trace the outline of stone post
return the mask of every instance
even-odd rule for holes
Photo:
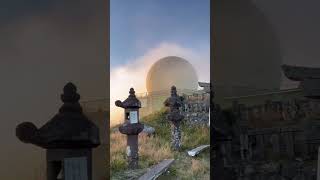
[[[287,150],[287,155],[292,158],[293,156],[294,158],[294,147],[293,136],[292,132],[287,132],[286,135],[286,141],[287,145],[286,152]]]
[[[317,180],[320,180],[320,147],[318,147],[318,155],[317,168]]]
[[[249,149],[248,145],[249,147],[248,135],[246,134],[240,134],[240,146],[241,156],[241,160],[246,160],[248,159],[247,155]]]
[[[208,114],[209,118],[208,123],[208,127],[210,127],[210,120],[211,122],[210,117],[210,105],[209,108],[209,116]]]
[[[279,135],[275,133],[276,134],[272,134],[270,138],[272,145],[273,153],[278,155],[280,152],[280,142]]]
[[[175,86],[172,86],[171,89],[171,97],[167,98],[164,103],[165,107],[169,107],[169,112],[166,118],[167,118],[167,120],[171,122],[171,126],[172,142],[172,148],[175,150],[180,150],[181,146],[181,134],[180,123],[184,116],[180,114],[179,107],[181,107],[182,103],[182,99],[181,97],[177,95],[177,91]]]
[[[264,140],[263,135],[259,134],[258,136],[257,134],[257,139],[258,147],[259,157],[260,159],[264,159],[265,158],[265,154],[264,147],[265,149],[264,144]]]
[[[127,157],[128,165],[130,169],[134,169],[138,168],[138,158],[139,160],[138,151],[138,134],[144,129],[144,125],[139,122],[139,108],[141,108],[141,102],[136,98],[134,89],[132,87],[129,92],[129,96],[126,100],[122,102],[120,100],[116,100],[115,105],[119,107],[124,108],[125,112],[125,122],[119,128],[120,133],[127,135]]]

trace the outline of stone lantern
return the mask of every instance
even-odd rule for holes
[[[127,134],[127,155],[128,165],[130,169],[134,169],[138,167],[138,134],[144,129],[144,125],[139,122],[139,108],[141,108],[141,102],[136,98],[134,89],[132,87],[129,92],[129,96],[126,100],[122,102],[118,99],[115,103],[115,105],[119,107],[124,108],[125,122],[119,127],[119,131],[123,134]]]
[[[92,149],[100,145],[99,132],[98,127],[87,118],[82,112],[82,108],[79,103],[80,96],[77,92],[76,86],[71,83],[67,83],[64,88],[61,97],[63,104],[58,113],[49,121],[39,129],[31,122],[23,122],[16,127],[16,135],[23,143],[30,143],[43,148],[46,149],[47,173],[47,180],[71,180],[75,179],[82,180],[92,180]]]
[[[181,134],[180,123],[183,119],[184,118],[183,114],[182,116],[179,109],[182,105],[182,97],[181,97],[177,95],[177,91],[175,86],[172,86],[171,89],[171,97],[167,98],[164,103],[165,107],[169,107],[169,112],[166,118],[167,118],[167,120],[171,122],[172,143],[172,148],[175,150],[179,150],[181,146]]]

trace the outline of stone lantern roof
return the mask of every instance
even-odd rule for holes
[[[304,92],[305,96],[306,97],[314,99],[320,99],[320,68],[301,67],[299,66],[282,65],[282,68],[286,77],[291,80],[296,81],[301,81],[300,85]]]
[[[184,116],[180,114],[180,110],[179,109],[183,104],[183,97],[179,96],[178,97],[177,91],[175,86],[172,86],[171,89],[171,96],[166,99],[164,103],[164,106],[169,107],[169,112],[166,117],[167,119],[168,120],[174,123],[174,124],[178,123],[183,120]]]
[[[183,97],[179,96],[178,96],[176,87],[174,86],[172,86],[171,89],[171,96],[165,100],[164,105],[171,108],[173,111],[173,109],[175,110],[180,108],[178,107],[181,107],[183,103],[182,100],[183,102]]]
[[[125,109],[130,108],[141,108],[141,102],[136,98],[134,89],[132,88],[130,88],[129,94],[130,94],[126,100],[122,102],[119,100],[118,99],[115,103],[116,106],[121,107]]]
[[[65,85],[61,99],[64,103],[57,114],[49,121],[39,129],[31,122],[26,122],[19,124],[16,128],[16,135],[22,142],[34,144],[43,148],[50,149],[62,149],[85,148],[92,148],[96,147],[100,145],[99,130],[97,126],[92,122],[82,113],[82,109],[79,103],[80,96],[77,92],[76,85],[69,83]]]
[[[203,87],[203,89],[206,93],[210,93],[211,91],[211,83],[202,82],[198,82],[199,86],[202,87]]]

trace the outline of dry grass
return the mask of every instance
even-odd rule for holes
[[[140,159],[143,160],[148,161],[147,165],[149,166],[155,164],[160,161],[164,159],[166,159],[173,158],[173,154],[170,148],[170,145],[171,144],[162,142],[162,140],[158,138],[150,137],[149,137],[145,135],[141,135],[143,136],[139,136],[139,149]]]
[[[171,152],[169,143],[167,143],[163,144],[160,139],[152,137],[148,137],[144,135],[139,135],[139,157],[140,167],[142,168],[146,168],[155,164],[164,159],[174,158],[173,157],[173,153]],[[110,160],[111,170],[113,172],[118,172],[116,171],[126,170],[126,136],[118,132],[115,132],[111,134],[111,146],[110,150],[111,156],[110,155],[111,162]]]
[[[206,150],[197,157],[189,157],[186,152],[186,151],[201,145],[210,143],[210,131],[208,127],[189,127],[185,125],[182,125],[182,148],[180,152],[172,151],[170,147],[170,126],[168,122],[164,121],[164,112],[159,112],[143,119],[143,123],[150,125],[156,129],[156,137],[149,137],[145,135],[139,135],[139,169],[133,171],[127,170],[126,151],[126,136],[116,131],[111,131],[111,143],[110,154],[111,179],[135,179],[143,174],[147,169],[149,167],[158,163],[164,159],[174,158],[176,162],[167,170],[171,173],[166,174],[158,178],[161,179],[210,179],[210,154],[209,150]]]
[[[206,162],[201,161],[203,160],[192,159],[191,162],[192,162],[191,167],[191,172],[192,170],[193,174],[197,175],[198,174],[204,174],[206,171],[208,167],[205,165],[207,165]]]
[[[125,152],[126,142],[126,137],[118,132],[119,133],[112,133],[110,137],[111,140],[110,145],[110,164],[111,172],[112,172],[118,169],[124,169],[126,166],[125,156],[126,156]]]
[[[186,154],[185,152],[175,153],[175,162],[169,170],[170,172],[171,170],[171,174],[167,175],[160,179],[169,179],[194,180],[192,179],[201,180],[209,180],[210,178],[210,161],[209,156],[210,158],[210,153],[208,149],[207,149],[198,156],[196,157],[191,157]]]

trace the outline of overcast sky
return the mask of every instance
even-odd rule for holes
[[[320,67],[320,50],[319,52],[320,44],[320,14],[319,9],[320,5],[320,1],[316,0],[307,0],[303,1],[299,0],[255,0],[258,7],[264,12],[266,16],[274,27],[280,41],[280,44],[284,58],[284,63],[288,63],[296,65],[302,65],[309,66]]]
[[[12,180],[25,179],[42,179],[39,173],[45,171],[44,161],[45,157],[44,150],[33,145],[21,143],[15,136],[16,125],[25,121],[33,122],[39,128],[56,114],[61,104],[60,95],[65,84],[70,81],[77,85],[82,100],[86,100],[106,98],[108,92],[107,83],[109,79],[107,71],[106,36],[107,32],[106,25],[107,21],[106,8],[102,1],[86,0],[69,1],[53,0],[8,0],[1,1],[0,10],[0,102],[0,113],[1,117],[0,134],[1,147],[0,152],[0,179]]]

